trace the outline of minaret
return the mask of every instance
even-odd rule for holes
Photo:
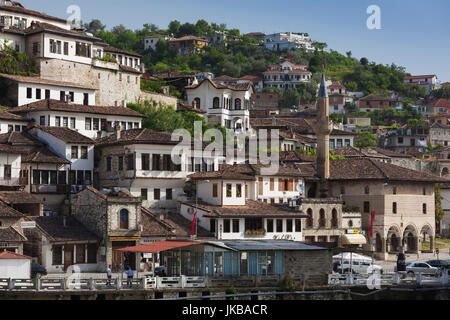
[[[318,95],[317,108],[318,113],[317,118],[314,124],[314,128],[317,138],[317,174],[321,180],[320,192],[322,197],[326,196],[327,191],[326,182],[330,175],[329,166],[329,137],[332,130],[332,127],[329,121],[329,100],[325,78],[325,74],[323,74]]]

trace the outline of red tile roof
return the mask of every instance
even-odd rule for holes
[[[32,259],[31,257],[8,251],[4,250],[6,251],[1,252],[0,255],[0,259]]]
[[[6,110],[0,110],[0,119],[5,120],[19,122],[27,122],[28,120],[24,118],[20,117],[22,116],[16,115],[11,113]]]
[[[203,244],[207,242],[193,241],[171,241],[167,240],[165,241],[159,241],[148,244],[138,245],[138,246],[122,248],[116,251],[132,252],[155,253],[166,251],[173,249]]]
[[[95,144],[95,141],[83,135],[76,131],[66,127],[56,127],[40,126],[36,126],[36,128],[59,139],[59,140],[63,141],[67,143],[78,144],[84,144],[91,145]]]
[[[84,85],[70,82],[58,81],[43,79],[38,76],[26,76],[12,75],[1,73],[0,72],[0,77],[23,83],[43,84],[61,86],[76,88],[88,89],[92,90],[96,90],[97,88],[93,86]]]
[[[406,76],[402,79],[409,80],[415,79],[419,79],[432,78],[437,76],[435,75],[419,75],[417,76]]]
[[[115,115],[136,117],[145,118],[145,116],[131,109],[126,107],[104,106],[90,106],[78,104],[74,104],[68,103],[53,99],[42,100],[21,106],[15,107],[8,110],[12,113],[19,114],[26,113],[32,111],[58,111],[80,113],[96,114],[111,115]]]
[[[5,11],[7,11],[21,14],[25,14],[38,17],[41,18],[51,20],[58,22],[66,23],[68,21],[67,20],[52,16],[36,11],[24,8],[25,7],[19,6],[12,6],[2,5],[1,7],[0,5],[0,10]]]

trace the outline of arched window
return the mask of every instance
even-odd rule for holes
[[[306,222],[307,227],[313,227],[313,212],[311,208],[310,207],[307,211],[307,224]]]
[[[324,209],[320,209],[319,216],[319,226],[320,228],[324,228],[326,224],[325,215],[325,211]]]
[[[193,101],[193,108],[196,109],[200,109],[201,107],[201,102],[200,98],[197,97],[197,99],[196,97]]]
[[[348,227],[351,228],[353,227],[353,222],[354,221],[350,220],[348,222]]]
[[[331,223],[332,227],[338,227],[338,218],[337,211],[338,210],[334,209],[332,211],[332,216]]]
[[[213,107],[214,109],[218,109],[220,106],[220,99],[218,97],[214,97],[213,100]]]
[[[365,186],[364,192],[366,195],[370,193],[370,191],[369,186]]]
[[[235,99],[235,110],[241,110],[241,99]]]
[[[129,213],[127,209],[122,209],[120,212],[120,229],[128,229],[129,227]]]
[[[442,171],[441,177],[442,176],[447,176],[449,173],[449,169],[445,167],[444,167]]]

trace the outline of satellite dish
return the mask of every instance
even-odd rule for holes
[[[297,185],[296,190],[301,194],[303,194],[304,190],[304,185],[300,183],[300,184]]]

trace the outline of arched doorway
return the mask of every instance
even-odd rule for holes
[[[377,233],[376,236],[376,252],[382,252],[383,248],[382,250],[382,239],[379,233]]]
[[[449,169],[446,167],[445,166],[442,170],[441,175],[443,177],[448,176],[449,174]]]
[[[418,248],[417,244],[418,236],[417,231],[415,227],[411,225],[408,225],[405,229],[403,233],[403,239],[402,244],[405,250],[405,252],[412,253],[416,253],[418,252]]]
[[[420,235],[421,249],[425,251],[429,251],[433,252],[434,248],[433,237],[433,230],[430,225],[427,225],[423,226],[420,232]]]
[[[388,231],[387,238],[387,242],[386,251],[390,253],[397,253],[400,246],[401,245],[400,240],[401,238],[399,229],[395,226],[391,226]]]

